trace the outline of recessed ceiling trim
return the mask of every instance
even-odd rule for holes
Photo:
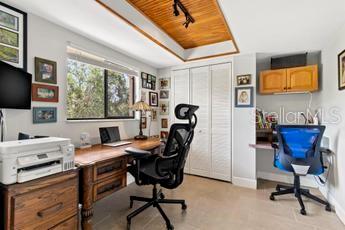
[[[123,20],[125,22],[143,35],[161,47],[178,58],[179,59],[183,61],[185,61],[185,59],[179,55],[163,44],[156,39],[152,36],[124,17],[120,14],[104,3],[100,0],[94,0],[111,13]]]
[[[199,57],[191,58],[187,58],[182,56],[178,54],[166,45],[164,44],[144,30],[126,18],[101,0],[95,0],[95,1],[108,11],[114,15],[122,20],[134,29],[159,46],[173,55],[183,62],[187,62],[191,61],[207,59],[217,57],[231,55],[239,53],[239,50],[234,38],[233,39],[232,34],[228,25],[224,17],[224,15],[217,0],[211,0],[216,2],[217,8],[223,17],[222,17],[229,33],[232,38],[232,40],[228,40],[233,43],[235,50],[236,51],[226,52]],[[162,30],[162,28],[160,27],[147,16],[143,13],[137,7],[133,6],[129,0],[124,0],[127,2],[135,9],[144,17],[155,26],[171,39],[178,44],[175,39],[174,39]]]

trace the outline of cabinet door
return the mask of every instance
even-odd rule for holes
[[[190,84],[189,69],[184,69],[186,70],[181,70],[173,71],[172,74],[172,79],[174,83],[174,99],[174,104],[172,108],[170,109],[174,109],[178,104],[183,103],[190,104]],[[171,110],[172,121],[176,123],[183,123],[188,122],[185,120],[180,120],[175,117],[174,112],[175,111]],[[184,172],[189,173],[190,173],[190,162],[189,164],[190,152],[187,158],[185,166]]]
[[[191,80],[191,95],[192,103],[200,107],[196,113],[198,119],[198,123],[195,130],[195,135],[192,144],[192,150],[190,156],[190,173],[203,176],[209,177],[211,169],[211,163],[210,138],[210,122],[211,118],[210,103],[210,87],[209,66],[206,67],[194,68],[190,70]]]
[[[229,181],[231,180],[231,64],[221,64],[217,65],[211,66],[212,90],[212,126],[211,138],[212,154],[212,162],[211,177],[217,179]]]
[[[263,94],[270,94],[274,93],[285,92],[286,90],[286,69],[282,69],[280,70],[270,70],[261,72],[260,77],[260,93]]]
[[[317,65],[314,65],[310,66],[300,67],[287,69],[287,91],[290,92],[310,91],[314,91],[318,90],[318,69]]]

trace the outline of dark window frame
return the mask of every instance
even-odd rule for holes
[[[104,81],[104,86],[103,84],[104,90],[104,117],[100,118],[67,118],[68,121],[74,121],[97,120],[116,120],[120,119],[125,120],[130,120],[135,118],[135,113],[133,110],[131,116],[108,116],[108,76],[109,71],[108,69],[104,69],[104,75],[103,73]],[[132,78],[133,78],[132,83],[132,104],[136,103],[135,102],[136,93],[135,86],[135,77],[133,76],[128,76]],[[75,59],[70,59],[73,60]],[[120,73],[123,74],[125,73]]]

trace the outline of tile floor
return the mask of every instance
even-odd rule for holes
[[[167,198],[184,198],[187,202],[188,208],[184,213],[179,205],[161,205],[169,217],[176,230],[233,230],[305,230],[345,230],[345,227],[338,218],[335,213],[326,212],[322,206],[306,199],[305,204],[308,215],[304,216],[299,214],[299,206],[297,200],[291,195],[282,196],[273,201],[269,201],[269,194],[274,190],[276,183],[265,181],[260,181],[258,190],[253,190],[234,186],[229,183],[193,176],[186,176],[185,180],[181,186],[175,190],[162,190]],[[129,195],[146,196],[151,197],[151,186],[143,186],[139,187],[133,183],[128,187],[101,201],[95,205],[93,223],[94,229],[99,230],[119,230],[126,229],[126,215],[130,213],[129,204]],[[159,214],[158,210],[154,208],[149,208],[132,220],[132,230],[151,230],[166,229],[165,222]],[[133,208],[137,208],[144,203],[136,202]],[[315,190],[311,190],[315,194],[320,194]]]

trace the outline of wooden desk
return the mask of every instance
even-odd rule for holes
[[[100,145],[96,145],[86,149],[77,149],[75,153],[75,163],[81,168],[80,173],[80,200],[82,204],[82,223],[83,229],[91,229],[91,218],[93,215],[93,203],[117,191],[122,188],[126,187],[127,179],[127,168],[128,156],[125,151],[126,148],[133,147],[144,150],[153,150],[161,146],[159,138],[150,138],[146,140],[129,140],[133,144],[116,147],[111,147]]]
[[[2,196],[0,200],[0,217],[0,229],[12,230],[13,229],[58,229],[73,230],[78,229],[78,170],[70,170],[68,171],[59,173],[23,183],[19,183],[10,185],[6,185],[0,184],[0,192]]]

